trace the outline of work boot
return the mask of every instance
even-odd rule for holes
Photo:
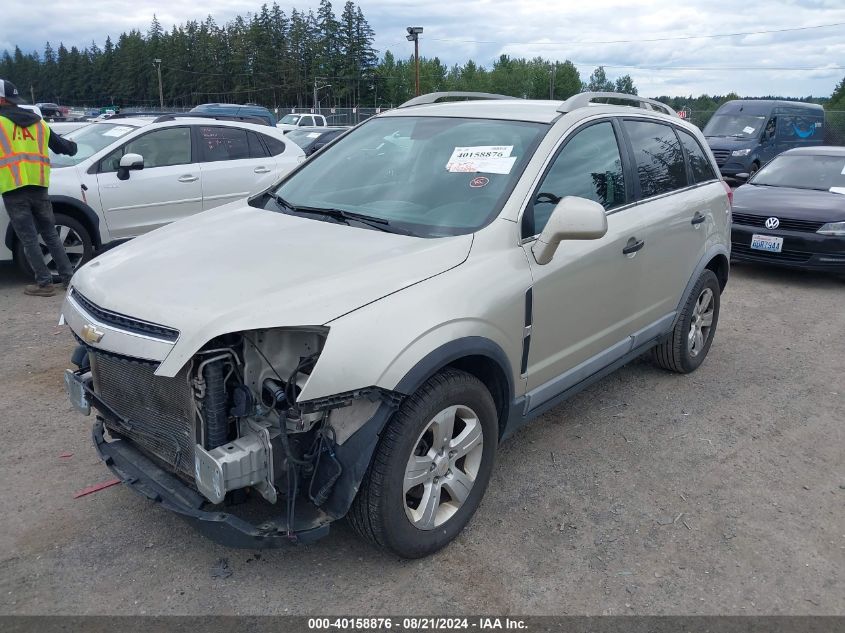
[[[51,284],[43,286],[32,284],[34,285],[27,285],[24,291],[26,295],[46,297],[50,297],[55,295],[55,287]]]

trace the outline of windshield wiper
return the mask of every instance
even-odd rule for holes
[[[269,194],[279,207],[283,209],[288,211],[295,212],[297,209],[283,198],[279,195],[275,193],[271,193]]]
[[[380,231],[405,235],[413,235],[410,231],[394,226],[386,219],[333,208],[299,207],[294,209],[295,212],[312,213],[322,215],[344,221],[348,224],[350,220],[358,222]]]

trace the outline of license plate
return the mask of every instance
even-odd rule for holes
[[[758,250],[777,253],[782,252],[783,238],[772,236],[753,234],[750,248]]]
[[[67,394],[72,405],[83,414],[89,415],[91,410],[90,402],[81,377],[68,368],[65,372],[64,378]]]

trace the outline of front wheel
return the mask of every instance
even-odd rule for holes
[[[78,220],[61,213],[55,213],[54,217],[57,232],[74,271],[93,257],[94,249],[92,239],[87,230]],[[18,240],[16,246],[15,259],[21,271],[28,277],[32,277],[34,273],[25,255],[22,243]],[[48,269],[54,275],[54,280],[58,278],[58,268],[40,234],[38,239],[44,261]]]
[[[414,394],[408,397],[386,427],[349,514],[349,520],[355,530],[366,539],[405,558],[418,558],[434,553],[454,539],[468,522],[479,505],[491,475],[498,438],[498,420],[493,398],[481,381],[467,373],[453,369],[446,369],[432,377]]]
[[[719,315],[721,289],[716,275],[710,269],[705,269],[701,274],[693,289],[669,338],[653,348],[653,358],[658,365],[665,369],[680,373],[690,373],[699,367],[708,353],[715,333]]]

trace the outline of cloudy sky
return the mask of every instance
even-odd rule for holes
[[[461,63],[471,58],[487,66],[502,53],[573,60],[585,80],[595,66],[603,63],[610,78],[629,72],[643,95],[723,94],[732,90],[742,95],[827,96],[845,75],[845,0],[768,0],[761,2],[678,0],[454,0],[431,2],[420,0],[359,0],[359,4],[376,32],[376,48],[402,55],[411,52],[411,44],[404,39],[406,25],[424,26],[420,54],[438,57],[447,64]],[[0,49],[43,50],[44,43],[86,46],[94,39],[101,46],[108,33],[114,37],[134,27],[146,31],[154,12],[166,28],[190,19],[203,19],[209,13],[221,25],[237,14],[246,15],[260,7],[261,0],[209,0],[199,3],[152,0],[49,0],[34,11],[30,2],[5,0],[0,30]],[[318,0],[287,0],[278,3],[286,10],[316,8]],[[696,38],[702,35],[749,33],[724,37]],[[339,15],[344,0],[335,0],[334,9]]]

